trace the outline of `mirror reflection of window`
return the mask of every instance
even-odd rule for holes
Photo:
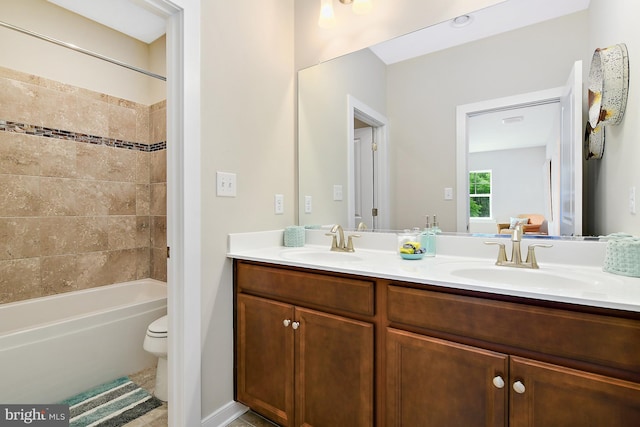
[[[491,194],[492,183],[491,178],[492,174],[492,170],[481,170],[477,171],[469,171],[469,199],[470,210],[469,214],[471,218],[492,218],[492,192]]]

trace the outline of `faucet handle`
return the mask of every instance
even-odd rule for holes
[[[496,265],[500,265],[507,262],[506,252],[505,245],[504,243],[492,241],[485,241],[484,243],[488,245],[498,245],[499,247],[498,257],[496,263]]]
[[[349,252],[354,252],[355,250],[353,244],[353,237],[358,238],[362,236],[358,234],[350,234],[352,235],[348,235],[348,241],[346,250]]]
[[[539,266],[536,259],[535,252],[535,247],[549,248],[553,246],[554,245],[546,244],[532,244],[528,246],[528,248],[527,255],[525,263],[530,264],[532,269],[537,269],[540,267]]]
[[[513,230],[512,239],[510,239],[514,242],[520,242],[522,238],[523,234],[523,225],[521,224],[517,224]]]

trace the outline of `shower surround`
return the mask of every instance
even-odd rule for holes
[[[149,106],[0,67],[0,303],[10,302],[149,277],[166,282],[166,101]]]

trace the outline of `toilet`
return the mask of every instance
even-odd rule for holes
[[[154,395],[159,399],[166,402],[168,399],[168,386],[167,349],[168,321],[166,315],[150,323],[147,329],[143,345],[144,350],[158,357]]]

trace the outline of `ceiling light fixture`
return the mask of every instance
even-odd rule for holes
[[[474,18],[470,15],[462,15],[455,18],[451,21],[451,25],[456,28],[461,28],[467,26],[471,24]]]
[[[326,29],[335,27],[336,21],[333,6],[333,0],[321,0],[320,14],[318,21],[319,26]],[[366,14],[371,12],[373,8],[372,0],[338,0],[343,4],[347,5],[352,4],[352,9],[355,14]]]

